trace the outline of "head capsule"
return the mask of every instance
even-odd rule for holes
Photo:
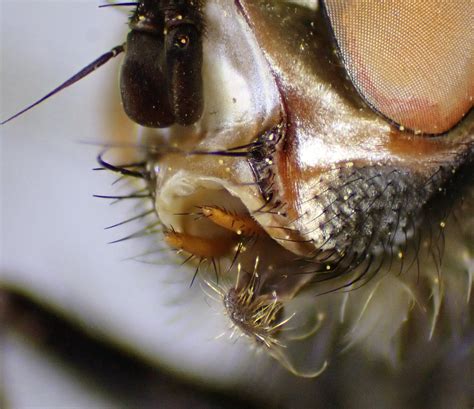
[[[125,112],[135,122],[146,127],[166,127],[176,123],[180,125],[191,125],[201,117],[203,106],[201,69],[202,63],[202,44],[203,26],[200,2],[188,0],[141,0],[130,20],[131,31],[127,37],[125,58],[121,69],[120,88]]]

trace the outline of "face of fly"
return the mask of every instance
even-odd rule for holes
[[[192,155],[150,151],[155,210],[165,227],[194,236],[219,229],[202,215],[206,206],[224,206],[223,214],[238,214],[256,220],[273,242],[261,255],[259,268],[270,267],[265,254],[282,254],[282,265],[297,256],[310,257],[303,279],[279,281],[285,271],[269,278],[263,299],[271,306],[274,292],[283,299],[293,298],[318,273],[342,266],[335,274],[365,267],[356,256],[372,252],[374,257],[389,248],[389,256],[404,259],[404,244],[417,228],[416,219],[439,192],[445,195],[445,185],[472,153],[472,118],[451,134],[434,138],[409,134],[369,108],[341,72],[322,69],[339,66],[331,49],[323,32],[314,33],[306,12],[297,7],[292,20],[278,21],[278,13],[263,13],[262,3],[219,1],[206,2],[206,34],[203,39],[202,84],[203,112],[192,125],[175,124],[164,131],[146,131],[142,133],[166,147],[176,146]],[[80,86],[56,98],[60,107],[42,114],[48,103],[30,114],[32,119],[17,128],[1,128],[9,134],[7,163],[7,227],[10,234],[5,268],[11,282],[28,281],[43,295],[62,305],[65,297],[76,300],[80,308],[68,312],[92,319],[99,326],[109,321],[124,324],[113,334],[134,340],[138,348],[148,345],[139,328],[146,327],[157,341],[149,352],[163,357],[162,347],[174,332],[162,332],[168,314],[153,301],[168,288],[156,280],[156,270],[134,266],[133,275],[127,265],[112,262],[122,259],[124,248],[132,256],[144,252],[139,242],[129,240],[117,245],[117,254],[103,244],[111,238],[97,233],[96,226],[115,223],[109,208],[90,199],[91,193],[103,193],[104,181],[86,171],[94,165],[95,147],[71,144],[70,140],[98,140],[109,134],[136,143],[131,124],[123,115],[120,103],[104,104],[104,97],[120,101],[115,81],[117,68],[112,65],[104,68]],[[55,75],[44,57],[44,44],[64,51],[50,66],[60,68],[78,51],[62,46],[60,38],[47,39],[39,37],[31,40],[23,38],[5,47],[8,61],[15,61],[19,44],[30,42],[24,57],[30,64],[9,64],[6,92],[10,99],[24,88],[34,93],[32,100],[43,91],[20,86],[31,74],[30,67],[46,63],[54,86],[69,68]],[[84,48],[84,61],[125,40],[125,33],[112,31],[123,24],[123,15],[116,13],[118,22],[111,17],[87,18],[76,39]],[[170,357],[185,356],[183,367],[188,370],[191,362],[211,369],[205,353],[184,355],[184,348],[165,351]],[[361,291],[352,314],[354,322],[367,299],[385,298],[374,290],[387,287],[382,285]],[[13,10],[12,15],[33,15],[34,4]],[[326,312],[339,311],[341,297],[332,296]],[[208,320],[209,310],[193,307],[193,320],[202,312],[203,321]],[[84,312],[84,305],[94,305],[97,311],[94,319]],[[198,206],[201,212],[199,222],[188,222]],[[108,303],[102,302],[112,283],[115,290]],[[398,295],[404,294],[404,282],[396,279]],[[67,269],[56,253],[68,254]],[[32,17],[28,24],[41,33],[40,28]],[[404,208],[404,227],[396,215]],[[205,155],[201,154],[225,150],[226,155]],[[256,258],[251,256],[247,272],[251,272]],[[176,116],[173,109],[166,111],[165,119]],[[350,223],[344,222],[356,213],[361,217]],[[126,297],[132,301],[125,307],[118,301]],[[104,35],[104,20],[112,28]],[[270,329],[280,329],[272,317]],[[73,92],[91,92],[85,98]],[[390,322],[402,322],[402,313]],[[437,231],[445,221],[436,219]],[[89,53],[85,45],[98,46]],[[15,28],[6,26],[7,32],[16,33]],[[60,23],[64,20],[48,10]],[[319,214],[324,214],[323,224],[318,221]],[[352,192],[346,189],[349,182],[353,184]],[[388,356],[390,350],[377,349]],[[214,226],[205,230],[202,223]],[[86,113],[82,101],[88,101]],[[66,23],[62,30],[69,33]]]

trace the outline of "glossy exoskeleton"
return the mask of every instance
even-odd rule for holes
[[[466,224],[459,234],[444,228],[456,226],[449,218],[454,186],[472,184],[473,143],[471,55],[466,27],[466,3],[436,3],[436,14],[428,3],[359,2],[323,1],[318,8],[304,8],[296,2],[254,0],[162,1],[143,0],[135,3],[127,42],[105,54],[47,96],[79,80],[116,55],[125,52],[120,84],[124,110],[133,121],[148,128],[195,124],[201,119],[208,121],[194,140],[193,150],[176,152],[188,135],[181,127],[174,140],[164,140],[163,156],[150,148],[146,174],[155,213],[165,230],[167,244],[197,261],[230,258],[228,273],[239,266],[235,287],[228,289],[209,283],[221,298],[234,327],[266,349],[296,374],[283,352],[279,329],[291,318],[284,318],[285,305],[305,289],[319,288],[317,295],[342,289],[353,290],[366,284],[381,271],[398,271],[385,281],[374,281],[342,302],[335,296],[318,310],[323,317],[347,316],[353,341],[377,339],[377,353],[388,355],[402,344],[401,328],[416,303],[418,281],[425,283],[425,294],[438,294],[432,309],[431,337],[438,319],[443,291],[439,278],[443,265],[436,238],[455,235],[462,244],[450,256],[462,265],[446,277],[446,288],[463,288],[465,270],[469,272],[468,286],[472,285],[472,262],[472,234]],[[458,204],[462,215],[468,215],[473,198],[462,192]],[[130,176],[143,177],[144,173],[100,163],[109,169]],[[204,103],[205,87],[214,85],[212,97]],[[253,240],[259,243],[244,255],[243,247]],[[213,65],[230,67],[229,72],[212,71]],[[418,277],[403,273],[417,265]],[[238,85],[227,89],[230,77]],[[386,309],[386,299],[395,301]],[[330,322],[340,327],[337,317]]]

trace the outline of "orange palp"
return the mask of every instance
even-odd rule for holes
[[[214,223],[237,234],[246,237],[262,236],[265,233],[261,226],[249,215],[242,215],[234,214],[224,209],[214,206],[202,206],[201,209],[203,216],[207,218]]]
[[[205,259],[213,259],[211,258],[222,256],[229,253],[233,244],[231,240],[223,238],[211,239],[173,231],[170,231],[164,234],[164,241],[170,246],[176,249],[185,251],[197,257]]]

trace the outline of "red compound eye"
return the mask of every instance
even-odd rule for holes
[[[356,2],[345,2],[328,0],[324,2],[344,63],[353,82],[369,105],[400,126],[419,133],[436,134],[444,133],[456,125],[471,108],[473,103],[474,85],[473,57],[474,53],[474,35],[471,29],[473,10],[470,2],[387,2],[372,1]]]

